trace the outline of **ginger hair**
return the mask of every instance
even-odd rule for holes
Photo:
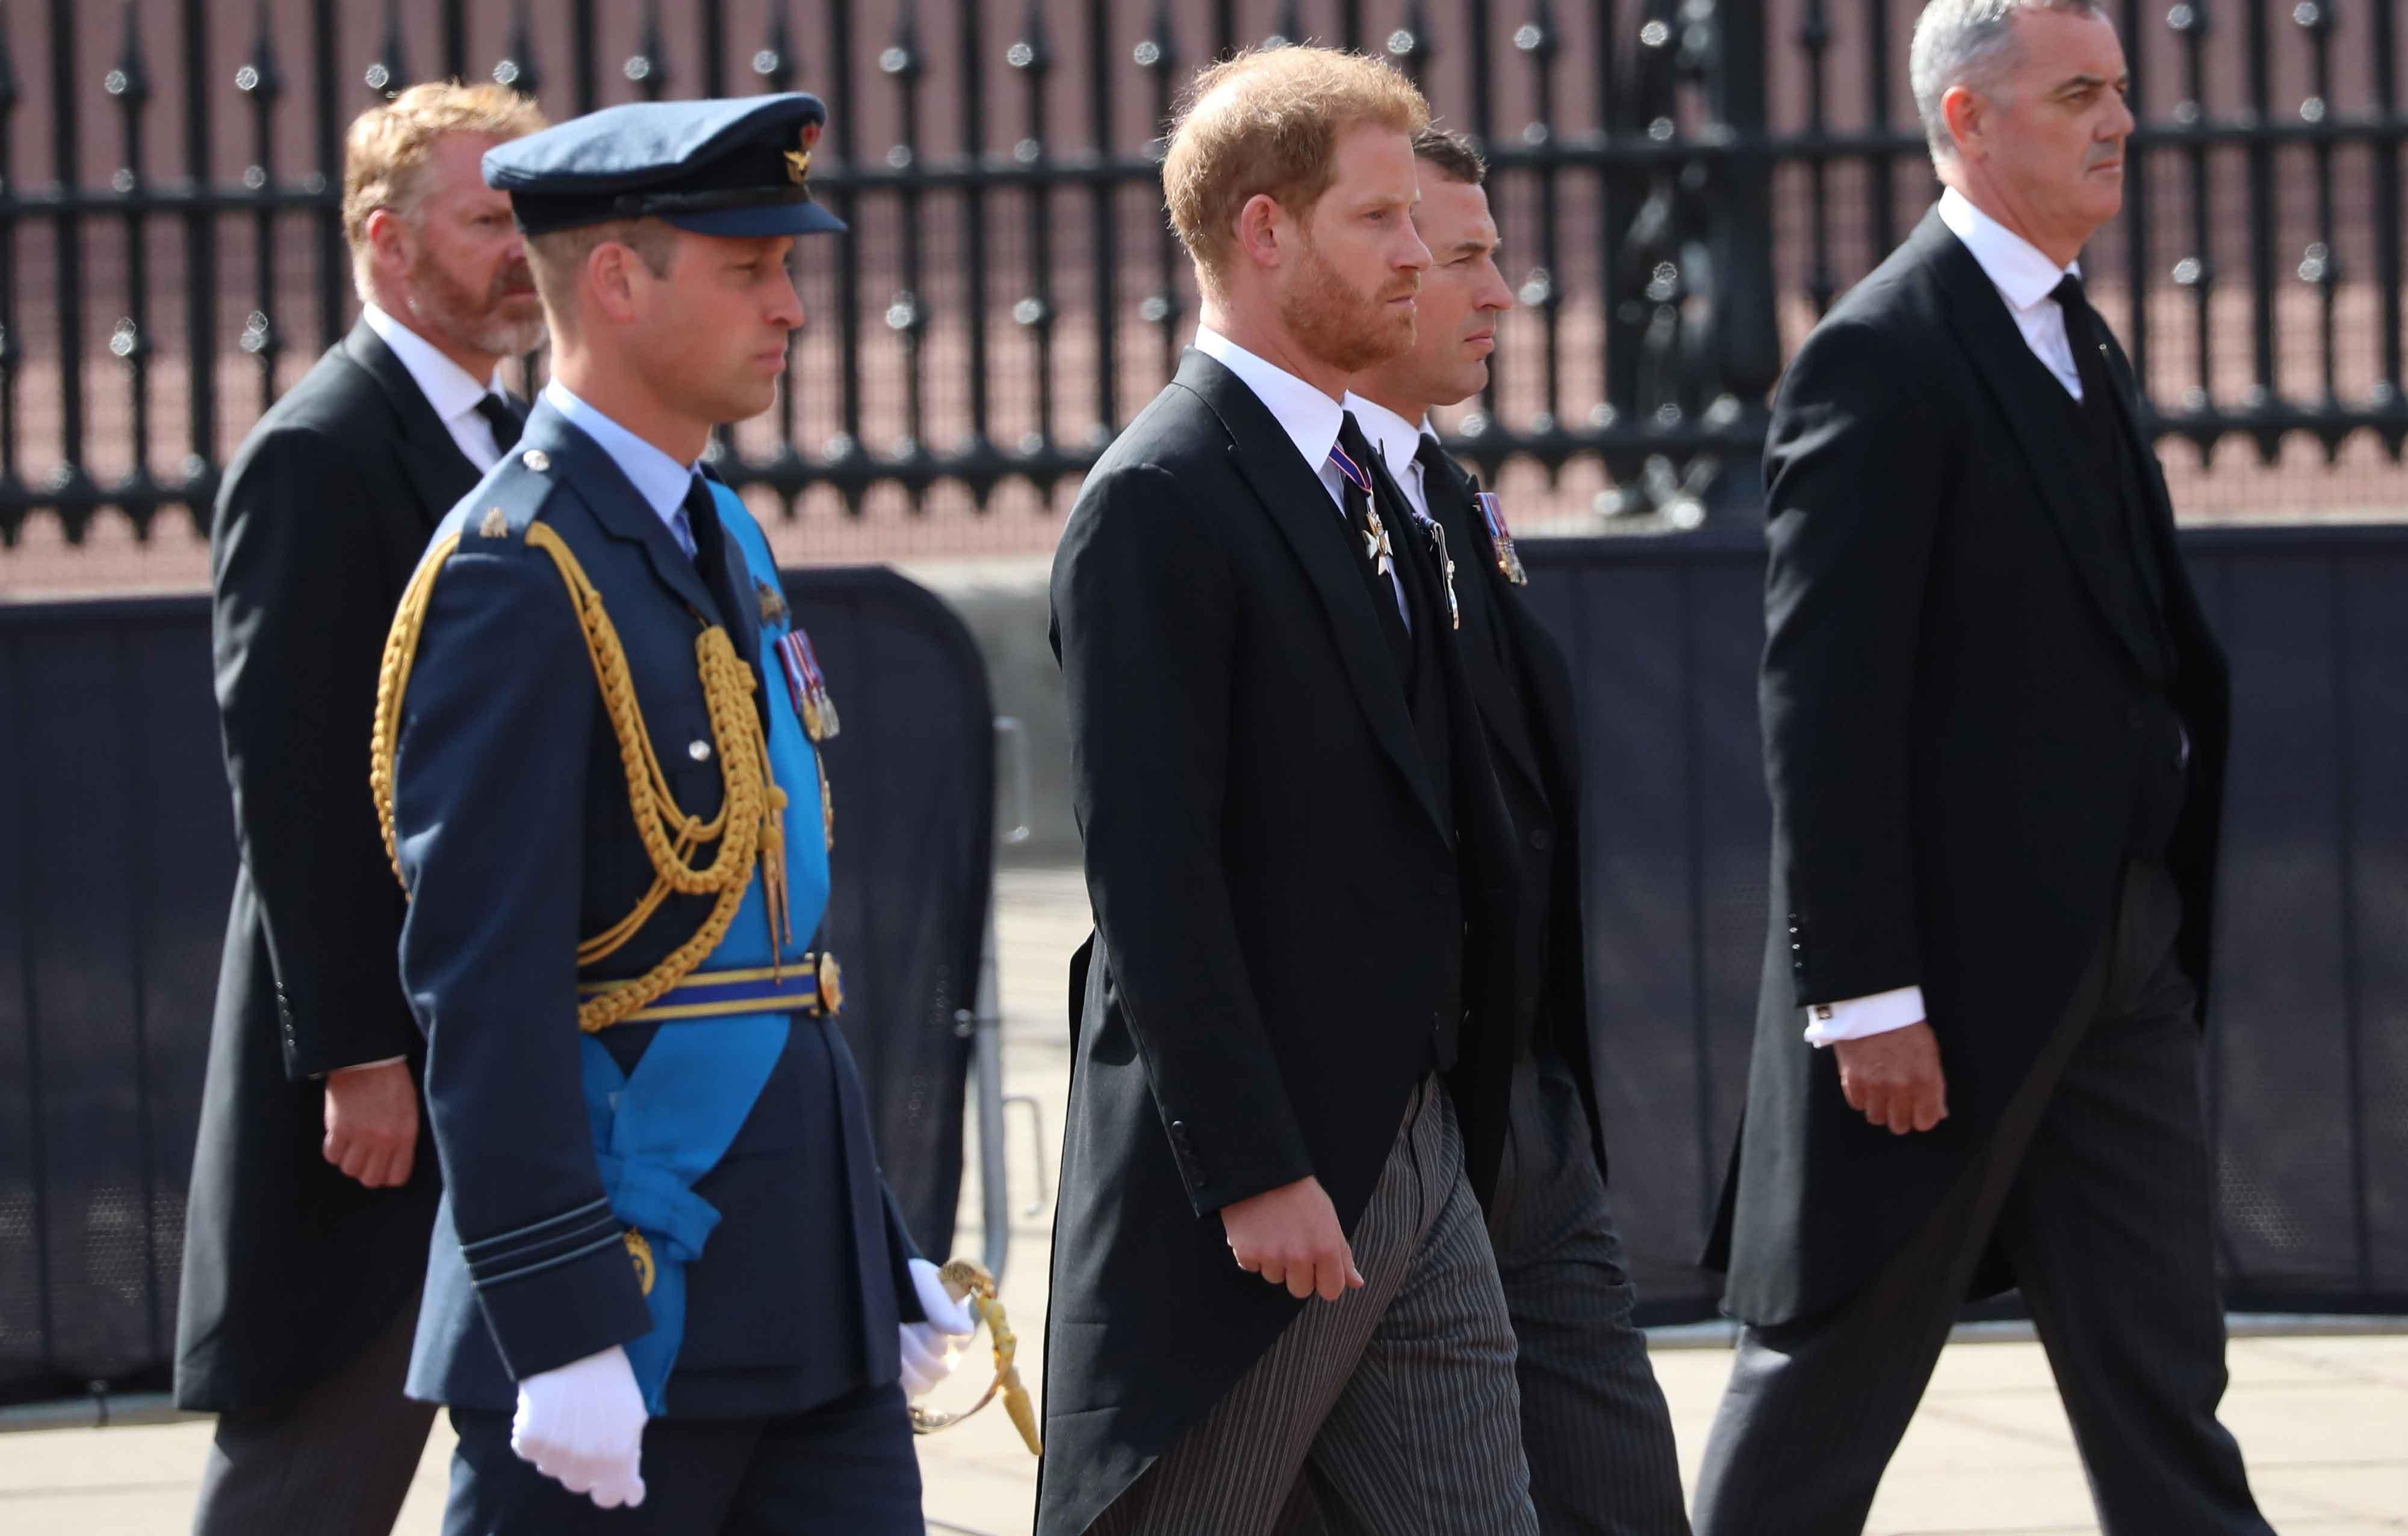
[[[1307,216],[1334,179],[1336,145],[1349,130],[1366,123],[1412,136],[1429,123],[1429,105],[1400,72],[1361,54],[1309,45],[1243,51],[1199,73],[1189,85],[1170,129],[1162,176],[1171,222],[1208,291],[1214,291],[1232,251],[1237,216],[1253,197],[1265,194],[1299,218]]]
[[[367,299],[368,220],[380,208],[408,218],[413,215],[425,190],[424,179],[437,143],[455,134],[511,140],[545,128],[548,121],[533,101],[497,84],[466,85],[453,81],[423,83],[405,90],[390,101],[362,113],[350,126],[346,137],[341,212],[344,236],[353,254],[355,287]]]

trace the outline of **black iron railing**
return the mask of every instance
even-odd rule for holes
[[[1785,346],[1904,232],[1933,187],[1902,79],[1914,0],[698,0],[403,4],[401,0],[130,0],[112,12],[71,0],[0,6],[0,541],[45,511],[75,536],[108,508],[146,528],[162,507],[204,511],[232,442],[353,311],[337,208],[341,133],[351,114],[423,74],[501,79],[562,116],[628,97],[813,88],[836,111],[818,185],[854,227],[804,274],[812,320],[780,409],[723,444],[722,469],[784,499],[831,486],[853,510],[882,486],[986,501],[1005,482],[1069,483],[1172,366],[1195,320],[1194,286],[1159,211],[1157,136],[1182,79],[1236,46],[1312,37],[1381,51],[1424,82],[1443,115],[1485,144],[1519,301],[1495,382],[1455,424],[1458,448],[1484,467],[1602,466],[1612,508],[1697,517],[1707,505],[1753,501],[1752,458]],[[2396,463],[2408,438],[2402,375],[2400,23],[2391,0],[2122,0],[2141,131],[2125,215],[2091,252],[2095,284],[2149,383],[2159,433],[2212,449],[2238,438],[2270,464],[2301,433],[2332,452],[2366,434]]]

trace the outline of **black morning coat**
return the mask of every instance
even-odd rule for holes
[[[350,1362],[420,1286],[438,1186],[437,1160],[423,1127],[411,1179],[397,1189],[367,1190],[322,1158],[324,1071],[399,1055],[418,1073],[423,1043],[398,980],[395,951],[405,903],[382,846],[367,786],[369,725],[385,633],[397,600],[437,522],[480,478],[399,360],[364,321],[273,406],[239,448],[217,498],[211,538],[215,678],[240,858],[224,948],[187,1212],[175,1385],[179,1407],[209,1411],[271,1408]]]
[[[1433,1033],[1455,1012],[1463,1032],[1450,1087],[1460,1110],[1473,1188],[1485,1194],[1498,1168],[1522,998],[1513,837],[1455,648],[1441,649],[1458,840],[1452,847],[1353,537],[1321,481],[1266,407],[1223,365],[1190,351],[1174,379],[1107,452],[1082,489],[1053,568],[1054,642],[1065,673],[1072,741],[1072,785],[1098,932],[1072,967],[1073,1061],[1046,1343],[1046,1444],[1038,1527],[1042,1536],[1079,1532],[1236,1381],[1306,1304],[1233,1263],[1219,1213],[1227,1204],[1313,1174],[1351,1231],[1394,1144],[1412,1084],[1431,1067]]]
[[[1444,527],[1461,612],[1459,648],[1489,739],[1500,785],[1512,812],[1523,878],[1521,903],[1525,917],[1519,972],[1534,983],[1516,1005],[1526,1037],[1567,1061],[1588,1116],[1593,1154],[1605,1170],[1603,1120],[1596,1094],[1595,1061],[1602,1047],[1601,1030],[1588,1016],[1581,887],[1580,742],[1570,668],[1560,647],[1499,567],[1498,548],[1473,500],[1479,484],[1452,459],[1440,455],[1434,469],[1425,469],[1425,491],[1432,514]]]
[[[1990,280],[1934,211],[1898,251],[1836,305],[1800,350],[1777,394],[1767,456],[1770,558],[1760,701],[1773,813],[1770,919],[1746,1110],[1709,1263],[1728,1269],[1727,1308],[1758,1326],[1799,1319],[1843,1302],[1915,1231],[1993,1130],[2108,932],[2145,775],[2183,771],[2152,731],[2152,699],[2171,696],[2190,736],[2184,811],[2165,853],[2186,904],[2177,955],[2204,995],[2229,714],[2228,671],[2175,551],[2171,506],[2155,455],[2143,452],[2147,529],[2163,573],[2173,672],[2110,541],[2122,537],[2117,486],[2080,448],[2065,390],[2031,352]],[[1920,984],[1947,1076],[1950,1117],[1933,1131],[1899,1137],[1870,1126],[1844,1102],[1833,1056],[1803,1042],[1801,1007]],[[2128,360],[2107,341],[2122,426],[2129,434],[2141,409]],[[1991,1262],[1974,1286],[1982,1294],[2009,1283]]]

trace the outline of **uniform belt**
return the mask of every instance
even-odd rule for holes
[[[624,1015],[620,1022],[692,1020],[720,1016],[777,1012],[799,1012],[813,1017],[832,1017],[840,1012],[843,998],[839,966],[834,955],[809,954],[778,969],[759,968],[693,971],[649,1005]],[[580,998],[590,998],[628,983],[621,981],[580,984]]]

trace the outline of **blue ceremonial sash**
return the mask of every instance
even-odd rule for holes
[[[580,1040],[582,1082],[597,1163],[614,1215],[643,1234],[652,1250],[655,1278],[646,1299],[654,1327],[625,1347],[649,1414],[660,1416],[683,1335],[686,1266],[698,1256],[721,1215],[691,1187],[717,1164],[744,1124],[787,1046],[793,1015],[781,1010],[660,1024],[632,1074],[622,1073],[609,1049],[593,1034]],[[726,936],[702,968],[710,971],[752,969],[801,959],[825,911],[829,888],[826,837],[815,750],[779,679],[765,678],[771,775],[787,795],[785,857],[793,940],[774,955],[764,890],[757,870]],[[765,537],[730,490],[712,481],[723,522],[754,573],[777,580]],[[761,622],[765,660],[789,624],[747,612],[728,615],[729,624]]]

